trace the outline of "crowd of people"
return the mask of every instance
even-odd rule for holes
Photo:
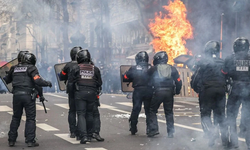
[[[206,137],[208,138],[208,146],[212,148],[215,144],[215,139],[220,135],[224,149],[239,149],[236,121],[240,105],[242,104],[241,124],[248,149],[250,150],[250,129],[248,125],[250,122],[250,100],[249,84],[250,82],[250,68],[249,43],[248,39],[242,37],[236,39],[233,45],[234,53],[224,60],[220,58],[220,43],[216,41],[209,41],[205,46],[204,53],[197,60],[192,69],[194,73],[191,78],[191,86],[199,95],[199,99],[201,122],[202,128]],[[70,53],[71,61],[66,64],[59,74],[59,80],[65,81],[66,91],[69,101],[69,113],[68,118],[70,137],[80,141],[81,144],[85,144],[94,138],[98,141],[105,141],[100,135],[101,122],[98,107],[100,106],[99,95],[103,91],[109,93],[119,93],[121,88],[119,76],[120,72],[118,67],[108,66],[107,70],[98,68],[92,61],[89,51],[80,47],[73,47]],[[146,51],[141,51],[135,57],[136,65],[130,67],[122,76],[122,82],[131,82],[134,89],[132,100],[133,108],[129,119],[130,131],[133,136],[138,132],[137,126],[139,114],[143,103],[146,117],[146,133],[148,137],[153,137],[159,134],[157,115],[159,107],[163,102],[163,106],[166,120],[168,138],[174,138],[175,133],[173,112],[174,100],[174,95],[180,94],[182,83],[180,76],[176,68],[168,64],[168,55],[165,51],[161,51],[155,54],[153,58],[153,65],[149,64],[149,57]],[[19,126],[22,114],[23,108],[25,108],[26,122],[25,136],[28,147],[32,147],[39,146],[35,139],[35,134],[36,130],[35,123],[35,100],[34,91],[37,91],[39,97],[42,103],[44,100],[42,87],[48,87],[53,88],[52,84],[56,80],[51,67],[45,63],[42,63],[41,72],[49,81],[44,80],[40,75],[35,65],[36,61],[35,55],[26,51],[21,51],[18,56],[18,64],[11,67],[4,79],[7,84],[12,82],[13,90],[13,115],[8,136],[9,146],[14,146],[18,135],[17,131]],[[212,122],[211,115],[212,111],[214,120]],[[226,93],[228,93],[228,99],[226,99]]]

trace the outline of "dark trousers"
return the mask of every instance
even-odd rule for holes
[[[246,132],[246,136],[245,138],[248,149],[250,149],[250,125],[249,127],[250,121],[250,115],[249,117],[250,111],[250,94],[248,93],[249,94],[246,99],[245,98],[242,102],[242,115],[243,119],[242,117],[244,124],[246,125],[245,127],[246,129],[245,134]]]
[[[224,145],[226,146],[228,142],[227,126],[225,121],[225,105],[226,101],[225,96],[225,88],[223,87],[210,87],[205,89],[199,93],[200,108],[201,118],[201,122],[204,132],[207,132],[209,138],[215,138],[216,134],[216,129],[212,122],[211,117],[212,110],[215,117],[216,122],[215,125],[219,124],[220,129],[221,133],[221,138]]]
[[[171,88],[168,88],[164,89],[158,89],[154,91],[150,106],[150,116],[149,120],[150,124],[150,132],[157,132],[158,130],[158,126],[157,115],[158,109],[160,106],[162,102],[163,104],[166,121],[167,129],[168,134],[176,132],[175,131],[174,126],[173,109],[173,89]]]
[[[99,134],[101,126],[100,113],[99,114],[98,106],[99,106],[97,102],[95,102],[93,110],[93,127],[92,132],[95,133]]]
[[[14,94],[13,97],[13,113],[12,120],[10,126],[10,130],[8,134],[9,138],[8,141],[16,141],[18,134],[18,130],[23,112],[23,107],[25,110],[26,117],[25,130],[25,134],[26,142],[33,142],[35,138],[36,134],[35,135],[36,129],[36,119],[35,121],[36,115],[36,107],[35,100],[32,100],[31,95],[24,94],[22,95],[18,95]]]
[[[227,107],[227,116],[228,124],[230,128],[230,144],[234,147],[238,147],[238,142],[237,127],[236,120],[237,118],[240,105],[242,102],[242,109],[241,114],[242,112],[241,118],[242,116],[242,122],[246,129],[245,134],[246,132],[246,137],[245,137],[248,148],[250,148],[250,125],[249,127],[250,121],[250,115],[249,117],[250,111],[250,93],[249,89],[250,87],[249,83],[239,83],[235,82],[233,85],[231,94],[229,96]]]
[[[137,126],[139,114],[141,110],[142,104],[143,103],[144,103],[144,107],[146,118],[146,124],[148,129],[149,119],[149,113],[150,103],[152,96],[152,89],[150,88],[144,87],[146,88],[139,88],[139,87],[134,89],[133,96],[132,100],[133,106],[131,114],[129,121],[130,121],[130,125],[131,129],[137,129]]]
[[[69,125],[70,133],[74,133],[77,134],[77,127],[76,112],[76,106],[75,101],[74,94],[75,93],[71,92],[69,93],[68,94],[68,98],[69,102],[68,100],[69,105],[68,120]]]
[[[86,90],[75,91],[76,111],[77,110],[78,121],[77,125],[80,138],[81,137],[85,137],[92,134],[91,131],[93,124],[93,110],[95,102],[96,97],[96,93],[95,91],[86,89]],[[86,130],[89,129],[88,131]]]

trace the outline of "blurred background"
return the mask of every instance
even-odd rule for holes
[[[17,0],[0,0],[0,66],[15,58],[20,50],[27,50],[35,54],[38,60],[37,66],[41,75],[46,79],[56,83],[54,68],[54,64],[70,61],[70,49],[75,46],[80,46],[89,50],[92,56],[94,62],[101,70],[104,83],[103,88],[103,93],[121,93],[119,65],[134,64],[134,57],[136,53],[143,50],[148,52],[151,58],[155,52],[162,50],[167,51],[170,56],[170,63],[174,65],[172,59],[182,54],[195,55],[201,53],[206,42],[210,40],[216,40],[221,42],[222,59],[232,53],[232,46],[234,39],[240,36],[250,38],[250,4],[249,0],[146,0]],[[58,91],[58,87],[56,86],[50,89],[45,89],[45,91],[50,92]]]

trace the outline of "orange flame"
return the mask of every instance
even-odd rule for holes
[[[165,15],[161,12],[155,14],[155,19],[150,22],[149,26],[150,30],[154,36],[154,40],[152,42],[155,52],[162,51],[166,51],[168,55],[169,59],[169,64],[174,64],[174,63],[173,59],[178,56],[182,54],[187,54],[187,53],[191,54],[191,52],[185,47],[186,41],[187,39],[191,39],[193,38],[193,34],[192,27],[189,21],[187,20],[186,15],[186,11],[187,11],[185,6],[181,0],[174,0],[174,2],[170,1],[168,6],[163,6],[164,9],[168,11],[168,14],[165,14]]]

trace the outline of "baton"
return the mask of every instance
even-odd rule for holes
[[[47,113],[46,107],[43,100],[42,102],[44,109],[45,113]],[[44,100],[47,101],[49,100]]]

